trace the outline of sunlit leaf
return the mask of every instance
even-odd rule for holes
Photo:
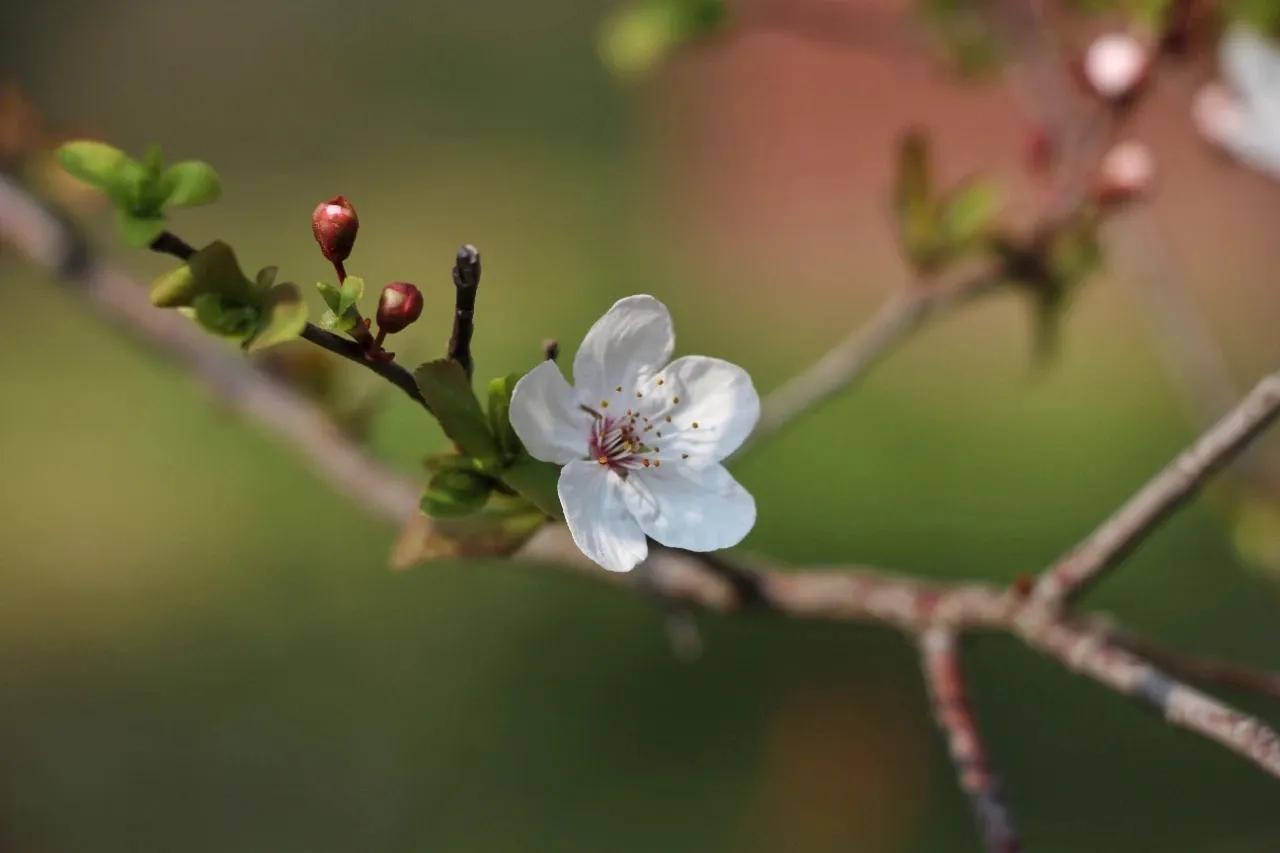
[[[414,378],[424,398],[428,402],[446,434],[463,453],[488,463],[496,463],[501,454],[496,440],[490,431],[488,419],[478,402],[463,368],[455,361],[444,359],[421,365],[414,373]]]
[[[265,298],[259,316],[259,321],[253,335],[245,344],[249,352],[256,352],[271,346],[297,339],[306,325],[307,317],[307,308],[296,285],[285,283],[273,286]]]
[[[207,204],[217,200],[221,192],[221,183],[218,174],[208,163],[193,160],[174,164],[164,171],[162,178],[165,194],[165,203],[176,206],[191,206]]]

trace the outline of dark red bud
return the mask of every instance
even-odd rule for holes
[[[417,320],[423,310],[423,298],[421,293],[414,285],[404,282],[394,282],[385,286],[380,297],[376,316],[380,331],[390,334],[399,332]]]
[[[313,212],[312,220],[313,234],[325,258],[335,264],[344,262],[350,255],[358,232],[359,222],[355,209],[344,196],[337,196],[318,205]]]

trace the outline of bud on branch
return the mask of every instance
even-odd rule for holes
[[[358,233],[359,221],[355,209],[345,197],[337,196],[315,207],[312,217],[313,235],[326,259],[339,268],[351,254]]]

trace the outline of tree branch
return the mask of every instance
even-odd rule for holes
[[[1172,725],[1195,733],[1218,743],[1280,779],[1280,735],[1257,720],[1175,679],[1138,655],[1110,642],[1103,633],[1084,629],[1065,620],[1042,622],[1024,618],[1019,625],[1019,633],[1029,646],[1056,660],[1069,669],[1094,680],[1149,707]]]
[[[726,612],[756,610],[802,619],[857,621],[894,628],[911,635],[947,636],[972,631],[1012,633],[1041,653],[1123,694],[1138,698],[1174,725],[1219,743],[1275,776],[1280,776],[1280,737],[1262,723],[1171,679],[1142,657],[1076,625],[1058,607],[1014,589],[978,583],[931,584],[876,569],[846,566],[797,570],[771,564],[654,548],[649,559],[630,575],[601,572],[577,550],[563,525],[547,524],[517,556],[524,562],[586,572],[591,578],[693,607]],[[139,284],[90,257],[76,231],[11,180],[0,176],[0,234],[36,263],[78,289],[101,314],[132,335],[174,357],[232,407],[287,439],[332,483],[374,513],[397,523],[416,515],[419,485],[378,463],[336,429],[321,409],[178,315],[154,309]],[[1142,535],[1199,486],[1209,471],[1260,431],[1278,404],[1280,381],[1268,380],[1174,466],[1169,485],[1139,505],[1164,508],[1139,514],[1122,508],[1123,529]],[[875,360],[859,357],[853,376]],[[1116,535],[1099,533],[1101,541],[1115,543]],[[1113,559],[1120,552],[1113,546],[1105,552]],[[1116,528],[1114,520],[1099,531]]]
[[[946,737],[949,753],[957,772],[960,787],[967,794],[986,849],[992,853],[1016,853],[1021,847],[1019,838],[1003,794],[1001,781],[992,768],[968,698],[957,635],[949,629],[939,627],[926,630],[920,637],[922,668],[938,725]]]
[[[446,356],[462,365],[468,378],[472,377],[474,365],[470,347],[474,329],[475,304],[481,275],[481,261],[479,253],[475,247],[467,244],[458,251],[456,264],[453,269],[453,279],[456,289],[453,328]]]
[[[433,411],[421,393],[411,373],[394,361],[374,359],[369,358],[367,348],[359,342],[339,336],[307,322],[301,334],[302,338],[330,352],[370,370],[396,386],[428,412]],[[172,232],[165,231],[150,244],[149,248],[159,253],[171,255],[183,261],[189,260],[197,252],[192,246]],[[334,262],[341,278],[346,276],[341,264]]]
[[[760,421],[748,440],[736,453],[741,454],[748,449],[768,440],[802,416],[816,410],[823,402],[854,384],[930,319],[992,290],[998,277],[989,271],[951,286],[915,285],[888,298],[872,318],[852,332],[809,367],[767,395],[763,401]]]
[[[1280,371],[1265,378],[1231,411],[1199,438],[1073,550],[1044,573],[1036,584],[1033,594],[1043,604],[1062,604],[1077,596],[1143,541],[1158,524],[1190,498],[1211,475],[1223,467],[1280,415]]]

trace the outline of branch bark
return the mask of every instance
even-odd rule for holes
[[[1159,523],[1189,499],[1210,476],[1228,463],[1280,415],[1280,371],[1261,380],[1243,400],[1167,466],[1090,535],[1040,577],[1032,594],[1042,603],[1060,605],[1079,595],[1143,541]]]
[[[991,853],[1014,853],[1021,849],[1021,844],[1002,790],[1002,783],[992,767],[969,700],[960,654],[958,638],[953,631],[941,627],[927,629],[920,638],[922,668],[936,720],[946,739],[949,753],[956,770],[960,787],[967,795],[986,848]]]

